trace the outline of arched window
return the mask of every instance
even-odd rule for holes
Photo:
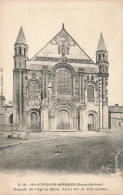
[[[100,53],[99,55],[98,53],[98,61],[100,61],[101,57]]]
[[[24,56],[26,56],[26,48],[24,48]]]
[[[70,72],[67,70],[62,68],[60,69],[56,72],[56,80],[57,90],[57,94],[62,95],[68,95],[72,94],[72,80]]]
[[[21,54],[21,47],[19,47],[19,57]]]
[[[34,101],[38,100],[39,94],[39,83],[35,81],[34,81],[29,84],[28,93],[29,99],[30,101]]]
[[[15,48],[15,57],[17,54],[17,48]]]
[[[89,75],[87,75],[87,81],[89,81]]]
[[[103,59],[105,62],[105,54],[103,52]]]
[[[13,124],[13,115],[12,113],[9,117],[9,124]]]
[[[87,88],[87,101],[90,102],[94,102],[95,101],[94,98],[94,86],[92,85],[88,85]]]

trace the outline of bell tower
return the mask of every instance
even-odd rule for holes
[[[101,32],[100,38],[97,49],[96,56],[96,63],[98,66],[99,70],[98,74],[99,78],[99,129],[108,129],[108,75],[109,77],[108,70],[109,65],[108,60],[108,54],[103,37],[102,33]]]
[[[108,73],[108,54],[105,44],[102,33],[101,32],[100,38],[97,49],[96,56],[96,62],[99,66],[99,72],[102,73]]]
[[[26,69],[26,60],[28,60],[28,47],[25,37],[23,30],[23,29],[21,26],[18,36],[14,45],[14,68],[17,69],[15,68],[20,69]]]
[[[26,62],[28,59],[28,47],[23,30],[23,28],[21,27],[15,43],[14,46],[14,61],[13,80],[13,109],[14,107],[13,117],[14,129],[17,130],[21,130],[25,128],[26,124],[26,86],[26,76],[27,72],[26,67]]]

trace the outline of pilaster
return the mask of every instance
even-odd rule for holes
[[[86,113],[85,109],[86,111],[86,106],[85,105],[81,105],[79,106],[80,112],[79,111],[80,115],[80,122],[79,120],[80,124],[80,131],[87,131],[87,118]]]
[[[41,122],[42,124],[41,125],[42,131],[48,131],[49,130],[48,127],[48,106],[47,102],[42,102],[41,109]]]
[[[102,78],[100,75],[99,80],[99,129],[102,129]]]

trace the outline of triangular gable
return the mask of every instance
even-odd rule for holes
[[[62,29],[57,35],[36,54],[31,60],[35,60],[40,59],[47,57],[52,58],[61,58],[62,54],[63,55],[69,59],[74,59],[87,60],[90,64],[94,63],[91,59],[83,50],[76,42],[66,31],[65,29]]]

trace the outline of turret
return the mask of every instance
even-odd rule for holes
[[[28,60],[28,47],[25,37],[23,30],[23,28],[21,27],[17,38],[15,43],[14,46],[15,53],[14,54],[14,68],[17,69],[26,69],[26,60]]]
[[[99,73],[108,73],[108,54],[105,44],[102,33],[101,32],[100,38],[97,49],[96,56],[96,62],[99,66]]]

